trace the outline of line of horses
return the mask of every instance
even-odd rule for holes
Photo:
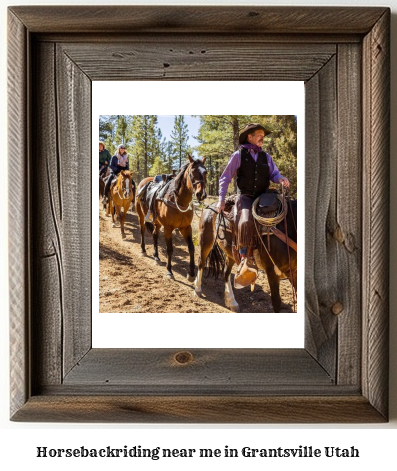
[[[194,159],[188,154],[188,161],[172,181],[164,197],[155,201],[155,218],[152,223],[145,220],[148,209],[145,199],[135,198],[142,188],[155,178],[147,177],[135,188],[132,177],[132,172],[125,170],[121,171],[114,186],[110,189],[109,202],[106,209],[108,214],[112,216],[113,227],[116,226],[115,214],[119,219],[122,238],[125,238],[124,224],[128,210],[134,201],[140,225],[142,255],[146,255],[144,235],[146,230],[153,235],[154,255],[155,262],[160,263],[158,251],[158,238],[163,226],[167,252],[166,276],[173,280],[172,265],[173,244],[172,235],[174,230],[178,229],[187,244],[190,258],[187,279],[194,284],[194,295],[202,297],[202,277],[205,266],[216,276],[222,275],[225,286],[225,304],[232,312],[239,312],[239,306],[234,297],[230,276],[235,261],[232,252],[232,235],[226,231],[221,241],[217,236],[217,213],[215,204],[205,207],[201,215],[199,225],[199,244],[198,273],[195,277],[194,245],[192,231],[192,223],[194,212],[192,201],[194,195],[198,202],[203,202],[206,197],[206,176],[205,159]],[[281,302],[279,285],[281,276],[288,277],[296,293],[297,281],[297,252],[289,250],[285,243],[273,235],[267,243],[269,250],[259,246],[260,266],[264,268],[269,282],[271,298],[274,312],[280,312]],[[286,217],[289,237],[296,242],[296,201],[294,201]],[[100,198],[103,194],[104,182],[100,176]],[[277,226],[282,231],[286,230],[283,222]],[[283,274],[276,274],[275,264]]]

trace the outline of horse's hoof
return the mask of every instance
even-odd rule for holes
[[[236,303],[237,304],[233,304],[229,306],[230,311],[233,312],[237,313],[240,312],[240,309],[238,304]]]
[[[116,226],[116,224],[114,223],[112,223],[112,227],[115,228]]]
[[[126,235],[124,234],[122,234],[122,239],[125,239],[126,237]]]
[[[187,280],[190,282],[194,282],[195,280],[195,276],[191,276],[190,274],[187,274]]]
[[[156,265],[161,265],[161,260],[158,258],[154,258],[154,261]]]
[[[141,252],[140,256],[142,257],[146,257],[147,255],[146,250],[145,252]]]
[[[225,300],[226,307],[232,312],[240,312],[240,309],[238,303],[235,301]]]
[[[171,273],[167,273],[166,276],[166,278],[170,280],[174,280],[174,275]]]
[[[197,296],[195,297],[201,298],[202,296],[202,290],[200,289],[195,288],[194,292],[194,296]]]

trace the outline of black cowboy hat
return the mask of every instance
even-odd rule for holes
[[[259,130],[263,130],[265,132],[265,136],[273,132],[269,130],[265,128],[265,127],[258,123],[249,123],[240,131],[239,138],[239,144],[243,144],[246,143],[248,135],[259,129]]]

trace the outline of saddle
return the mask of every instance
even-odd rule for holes
[[[112,179],[109,189],[109,193],[114,186],[117,181],[118,176],[112,173],[108,175],[103,177],[102,175],[102,178],[105,184],[106,185],[109,179]]]
[[[155,206],[155,201],[163,198],[163,197],[175,175],[173,174],[164,174],[155,176],[153,180],[144,185],[139,191],[137,197],[137,201],[141,201],[145,203],[148,209],[153,215],[153,220],[156,219]]]
[[[280,210],[281,202],[278,197],[278,193],[273,191],[266,192],[268,193],[263,193],[260,197],[258,205],[259,210],[263,215],[265,217],[271,217],[271,214]]]

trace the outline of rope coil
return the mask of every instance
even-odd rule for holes
[[[280,202],[280,205],[274,217],[265,217],[261,216],[257,213],[256,209],[259,203],[260,197],[255,200],[252,206],[252,212],[253,216],[262,226],[271,227],[275,226],[281,222],[287,215],[288,211],[288,206],[284,204],[284,200],[282,195],[278,194],[277,193],[277,197]]]

